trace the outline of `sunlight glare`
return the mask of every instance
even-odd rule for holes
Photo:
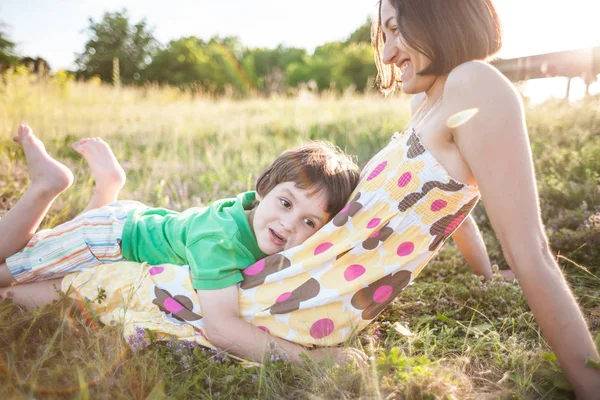
[[[449,117],[446,123],[448,127],[452,129],[460,126],[467,122],[479,112],[479,108],[472,108],[456,113]]]

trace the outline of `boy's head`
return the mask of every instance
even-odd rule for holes
[[[350,195],[358,183],[360,171],[350,156],[328,142],[315,141],[284,152],[258,177],[256,188],[260,201],[254,213],[252,224],[259,246],[265,254],[274,254],[286,248],[293,247],[302,243],[324,225],[344,207]]]

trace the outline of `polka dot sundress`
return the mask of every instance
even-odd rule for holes
[[[351,196],[349,202],[335,218],[302,245],[268,257],[243,270],[244,280],[240,285],[240,311],[243,318],[271,334],[304,345],[335,345],[362,329],[386,307],[419,273],[471,211],[479,199],[479,188],[453,180],[421,142],[413,127],[400,134],[394,134],[390,143],[373,158],[364,169],[358,186]],[[125,334],[135,334],[137,327],[151,329],[157,339],[172,337],[194,341],[207,346],[212,346],[205,336],[201,310],[192,287],[188,268],[173,265],[154,266],[132,263],[116,263],[66,276],[61,288],[75,298],[92,300],[97,297],[100,286],[105,289],[106,297],[102,303],[88,301],[104,323],[119,322],[125,325]]]

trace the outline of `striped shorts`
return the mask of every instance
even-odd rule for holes
[[[61,277],[69,273],[111,262],[124,261],[121,250],[121,241],[123,229],[129,212],[135,208],[146,206],[136,201],[118,201],[118,202],[82,213],[73,219],[54,228],[40,231],[36,233],[21,252],[7,258],[6,263],[9,270],[17,282],[22,283],[46,280]]]

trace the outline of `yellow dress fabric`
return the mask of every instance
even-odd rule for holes
[[[243,271],[244,278],[239,291],[240,312],[245,320],[274,335],[304,345],[336,345],[363,328],[385,308],[416,276],[471,211],[479,199],[478,188],[454,180],[422,144],[415,130],[411,128],[402,134],[395,134],[389,144],[370,160],[349,202],[335,218],[302,245],[263,259]],[[63,281],[62,289],[75,299],[86,300],[104,323],[123,323],[126,335],[134,334],[137,327],[151,329],[157,338],[175,337],[212,347],[204,334],[202,313],[192,287],[188,268],[170,265],[150,266],[145,264],[123,262],[111,264],[69,275]],[[100,288],[107,296],[100,304],[97,299]]]

